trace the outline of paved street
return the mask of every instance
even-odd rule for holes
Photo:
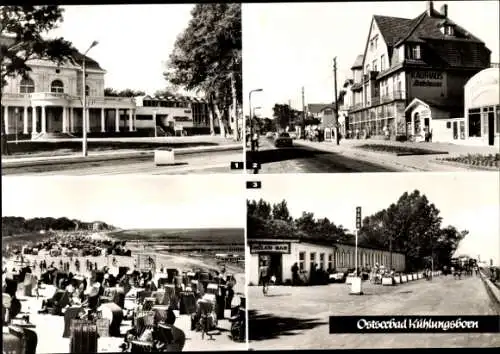
[[[252,152],[247,152],[247,161],[250,162],[256,161],[261,163],[261,169],[258,173],[324,173],[347,172],[397,172],[398,170],[390,167],[355,159],[335,153],[322,151],[305,146],[299,146],[296,144],[291,148],[282,148],[278,149],[274,147],[271,141],[266,138],[261,138],[259,142],[259,150],[254,158]]]
[[[500,347],[500,334],[340,334],[329,334],[328,318],[333,315],[496,315],[495,310],[482,282],[479,277],[463,278],[457,281],[450,277],[436,277],[432,281],[420,280],[392,287],[363,283],[364,296],[349,295],[349,287],[345,284],[333,284],[325,286],[297,287],[271,287],[267,297],[263,296],[260,287],[249,287],[249,330],[250,348],[258,350],[271,349],[338,349],[361,348],[434,348],[445,347]]]
[[[196,174],[219,173],[244,173],[240,170],[230,170],[230,161],[242,161],[242,151],[220,151],[218,152],[212,152],[183,155],[176,157],[177,164],[173,166],[155,166],[153,157],[151,156],[129,158],[116,160],[69,163],[56,163],[48,165],[25,167],[2,167],[2,175],[25,175],[29,174],[44,175],[111,175],[134,174],[162,175],[171,174]]]

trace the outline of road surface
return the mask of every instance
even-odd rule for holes
[[[114,160],[72,163],[57,163],[49,165],[22,167],[2,167],[2,175],[81,175],[112,175],[135,174],[161,175],[172,174],[196,174],[219,173],[244,173],[240,170],[230,170],[230,163],[233,161],[242,161],[242,151],[236,151],[223,151],[181,155],[176,157],[177,164],[173,166],[155,166],[153,157],[149,156]]]
[[[249,330],[250,348],[255,350],[302,349],[416,348],[465,347],[500,347],[500,334],[345,334],[329,334],[328,320],[331,315],[345,316],[352,315],[497,315],[480,277],[474,276],[455,281],[452,277],[435,277],[432,281],[420,280],[392,287],[363,283],[365,296],[349,295],[349,287],[345,284],[334,284],[322,286],[300,287],[270,287],[269,296],[263,297],[261,287],[249,287]]]
[[[376,164],[354,159],[334,153],[325,152],[302,146],[295,146],[291,148],[276,148],[270,139],[262,137],[259,141],[259,151],[255,153],[247,152],[247,162],[261,162],[261,168],[260,173],[330,173],[353,172],[397,172],[398,170]]]

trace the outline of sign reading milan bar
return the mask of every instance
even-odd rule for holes
[[[251,243],[250,246],[250,253],[254,254],[257,253],[277,253],[290,254],[291,243]]]

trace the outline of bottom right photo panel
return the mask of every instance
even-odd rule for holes
[[[424,348],[468,348],[500,346],[500,273],[499,174],[495,172],[469,172],[465,173],[443,173],[260,175],[260,189],[247,189],[247,234],[246,259],[249,350],[311,349]]]

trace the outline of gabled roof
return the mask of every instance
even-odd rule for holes
[[[352,69],[362,68],[362,67],[364,56],[363,54],[359,54],[356,58],[356,59],[351,68]]]
[[[387,45],[392,47],[402,38],[408,33],[418,20],[422,14],[415,19],[411,19],[394,17],[386,16],[374,15],[373,17]]]
[[[326,103],[321,103],[317,104],[309,104],[307,105],[307,109],[309,113],[316,114],[322,112],[324,109],[329,108],[333,108],[333,104]]]

